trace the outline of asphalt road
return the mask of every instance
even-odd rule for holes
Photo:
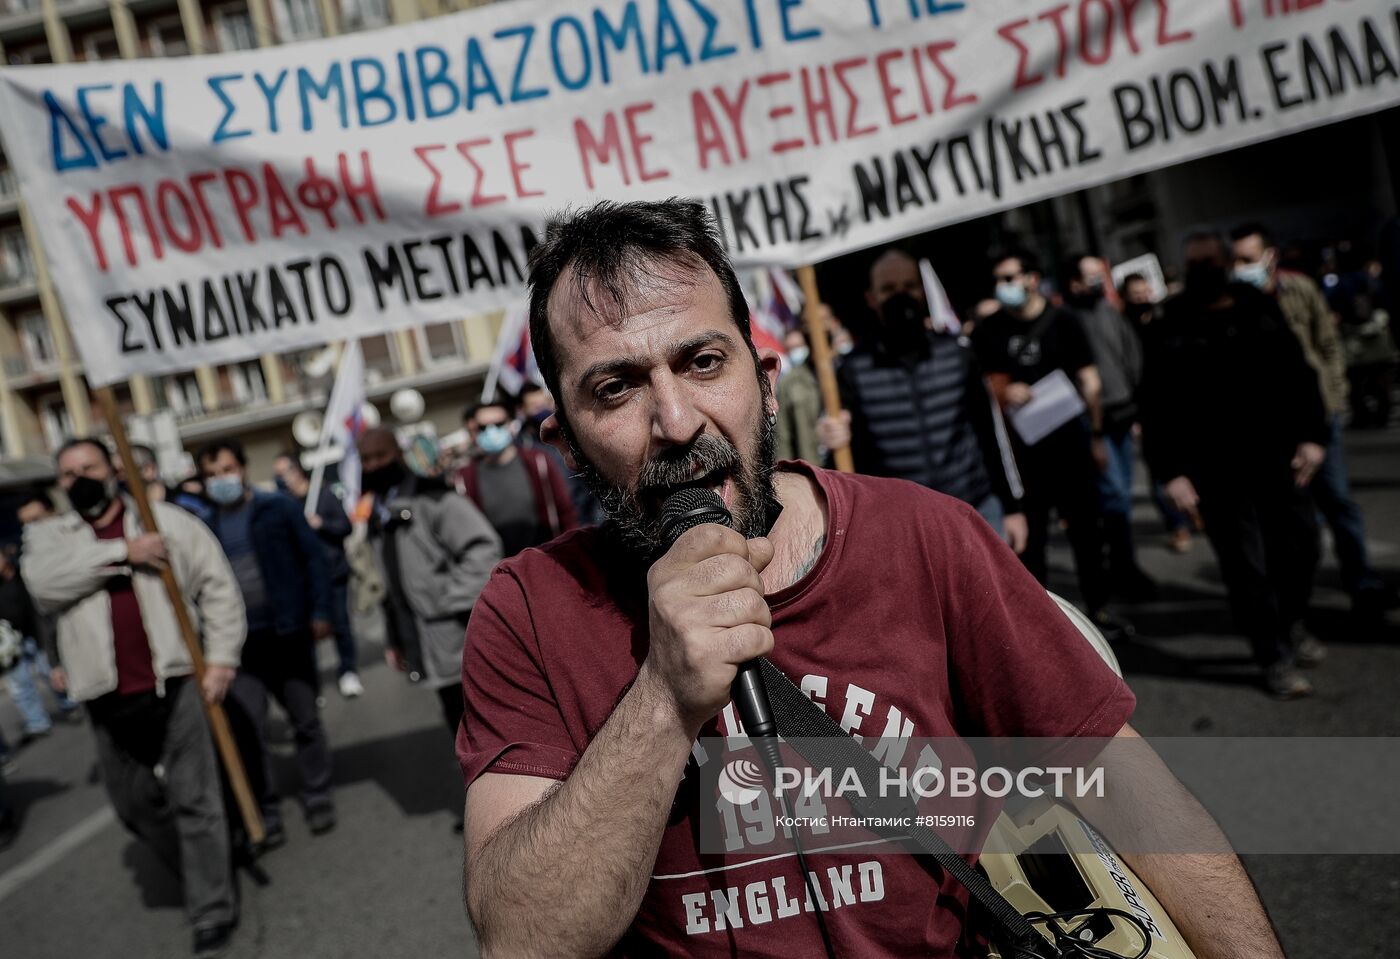
[[[243,921],[231,959],[340,959],[347,956],[477,956],[477,949],[461,906],[461,838],[451,828],[460,808],[461,788],[434,695],[408,686],[381,663],[376,645],[364,644],[366,697],[345,702],[331,689],[324,714],[334,749],[340,826],[325,837],[311,837],[288,801],[288,844],[261,859],[266,886],[242,873]],[[1204,539],[1185,556],[1168,552],[1151,506],[1141,498],[1137,513],[1141,561],[1164,587],[1159,602],[1130,610],[1141,636],[1116,648],[1140,704],[1133,721],[1144,734],[1184,736],[1400,736],[1400,616],[1393,614],[1381,632],[1361,636],[1351,626],[1329,551],[1313,604],[1312,627],[1330,646],[1331,656],[1315,677],[1319,695],[1301,702],[1275,703],[1253,688],[1245,642],[1231,635],[1222,587]],[[23,749],[9,783],[24,818],[18,842],[0,855],[0,953],[8,959],[138,959],[188,956],[189,941],[176,882],[114,820],[97,777],[91,732],[84,725],[59,725],[50,736]],[[1270,856],[1247,857],[1247,865],[1294,959],[1395,957],[1400,939],[1400,856]],[[1374,560],[1392,585],[1400,581],[1400,430],[1350,436],[1349,457],[1358,498],[1366,513]],[[12,741],[18,738],[18,718],[6,694],[0,694],[0,726]],[[1054,587],[1072,594],[1067,553],[1056,547]],[[292,773],[290,745],[278,745],[283,769]]]

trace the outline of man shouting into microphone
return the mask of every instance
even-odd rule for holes
[[[914,484],[773,462],[778,354],[754,349],[742,291],[701,204],[676,201],[601,205],[556,220],[531,260],[531,335],[540,369],[558,406],[541,431],[591,485],[610,517],[603,527],[580,529],[498,565],[472,612],[463,664],[466,714],[457,745],[466,781],[466,899],[487,956],[816,955],[824,949],[810,909],[781,907],[802,898],[804,881],[792,856],[702,855],[698,849],[699,794],[679,788],[696,737],[736,734],[729,690],[739,664],[765,655],[847,729],[866,736],[1126,736],[1134,699],[973,508]],[[912,857],[851,848],[808,857],[817,877],[852,871],[869,880],[826,919],[837,955],[956,955],[966,946],[967,893],[951,879]],[[1246,874],[1233,856],[1128,857],[1201,956],[1281,956]],[[710,487],[722,497],[735,526],[699,525],[666,548],[658,520],[664,499],[687,484]],[[761,906],[715,899],[730,888],[767,891]]]

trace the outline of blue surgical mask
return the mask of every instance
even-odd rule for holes
[[[231,505],[239,501],[244,496],[244,487],[242,477],[237,475],[210,477],[205,482],[205,489],[207,497],[214,502],[221,505]]]
[[[1233,272],[1233,276],[1236,281],[1248,284],[1261,290],[1268,282],[1271,275],[1267,264],[1261,261],[1249,264],[1236,266]]]
[[[495,455],[506,449],[511,443],[513,439],[512,433],[506,426],[495,424],[482,428],[476,436],[476,446],[483,452],[489,455]]]
[[[794,367],[803,365],[808,359],[810,355],[810,349],[804,346],[794,348],[788,352],[788,358],[790,362]]]
[[[1025,287],[1019,283],[997,283],[995,291],[995,295],[998,301],[1004,306],[1011,309],[1015,309],[1024,305],[1028,297]]]

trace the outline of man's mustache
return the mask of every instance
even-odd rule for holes
[[[742,463],[738,448],[722,437],[710,434],[702,434],[688,446],[675,448],[662,452],[645,464],[639,474],[635,489],[637,495],[665,491],[717,472],[734,470]]]

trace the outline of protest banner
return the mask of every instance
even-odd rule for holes
[[[526,258],[547,211],[590,200],[695,196],[719,214],[728,248],[741,265],[799,265],[1003,208],[1400,103],[1400,5],[1390,2],[1216,0],[598,0],[586,5],[520,0],[365,34],[219,56],[0,70],[0,125],[92,384],[305,347],[502,307],[522,298]]]

